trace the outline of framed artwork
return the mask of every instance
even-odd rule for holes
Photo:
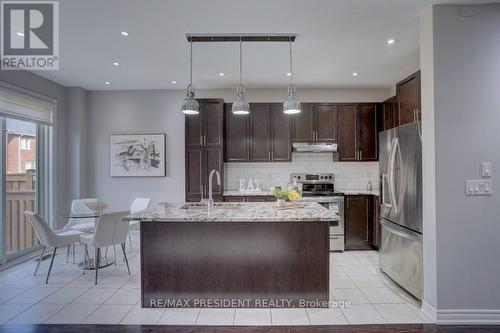
[[[162,177],[166,176],[166,134],[111,134],[109,142],[109,149],[110,177]]]

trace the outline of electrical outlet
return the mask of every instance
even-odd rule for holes
[[[493,194],[492,181],[490,180],[466,180],[466,187],[465,191],[467,196],[480,196],[491,195]]]
[[[490,162],[482,162],[481,167],[481,176],[487,178],[488,178],[492,176],[492,166]]]

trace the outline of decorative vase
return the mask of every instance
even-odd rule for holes
[[[283,207],[285,204],[285,199],[277,199],[276,204],[277,207]]]

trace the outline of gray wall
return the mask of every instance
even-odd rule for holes
[[[57,111],[55,115],[53,130],[55,144],[54,159],[55,163],[54,170],[55,175],[56,205],[56,213],[53,219],[57,219],[57,217],[67,210],[66,184],[65,180],[66,176],[66,170],[65,166],[66,158],[66,123],[67,119],[66,114],[67,111],[66,104],[65,88],[58,84],[26,71],[16,70],[10,71],[0,71],[0,81],[52,98],[57,100]]]
[[[500,248],[498,244],[500,237],[500,197],[497,179],[500,174],[500,4],[469,7],[467,17],[460,16],[460,6],[434,6],[434,60],[434,86],[436,231],[437,273],[437,311],[456,310],[497,310],[492,315],[500,316],[500,291],[498,287],[500,272]],[[483,160],[492,162],[493,168],[494,195],[486,197],[465,197],[465,179],[480,179],[480,164]]]
[[[88,129],[88,194],[110,202],[113,209],[127,209],[134,197],[150,197],[154,202],[165,201],[180,202],[184,200],[184,116],[178,111],[186,94],[183,90],[157,90],[153,91],[90,91],[88,99],[88,112],[89,116]],[[167,176],[159,178],[110,178],[109,173],[108,141],[110,133],[153,133],[167,133]],[[308,89],[299,91],[299,96],[302,101],[327,101],[350,102],[354,101],[365,102],[382,101],[390,95],[389,89]],[[274,102],[283,100],[286,96],[286,89],[248,89],[249,99],[256,102]],[[205,90],[197,92],[197,97],[219,97],[231,102],[235,96],[235,90]]]

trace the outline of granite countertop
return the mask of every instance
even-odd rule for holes
[[[338,221],[340,216],[316,203],[300,203],[306,206],[298,209],[280,210],[275,209],[276,203],[214,203],[214,213],[209,217],[207,207],[200,203],[161,203],[150,208],[125,217],[123,220],[129,221],[133,220],[162,222],[177,221],[192,222],[227,222],[231,221],[250,222],[286,222],[309,221]],[[195,205],[195,208],[188,209],[182,208],[186,205]]]
[[[268,190],[254,191],[247,191],[231,190],[227,190],[223,192],[223,196],[272,196],[272,192]]]
[[[336,191],[344,193],[346,195],[372,195],[379,196],[379,194],[378,190],[375,190],[369,191],[365,189],[336,189]]]

